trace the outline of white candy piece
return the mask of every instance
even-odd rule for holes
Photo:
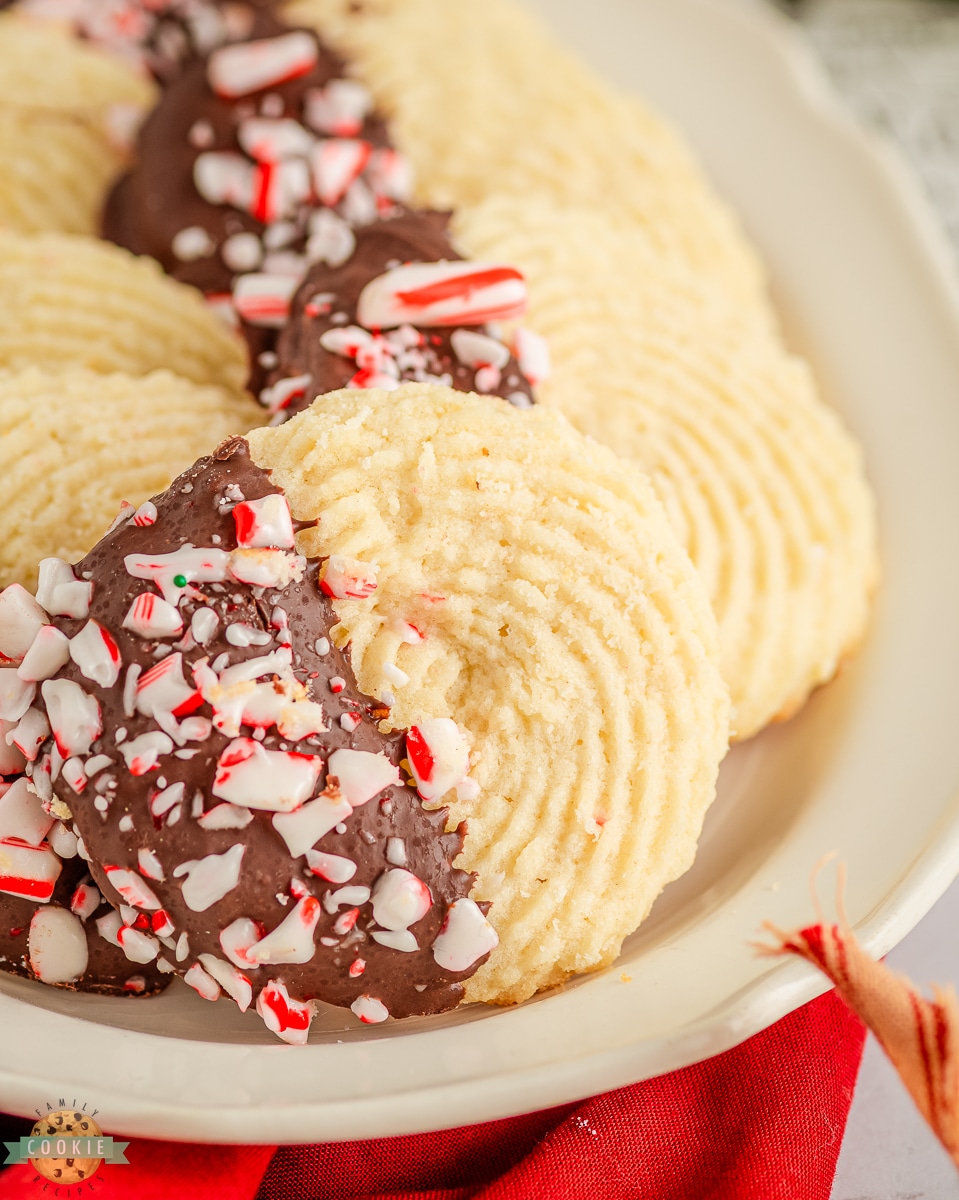
[[[88,754],[94,741],[100,736],[102,725],[100,706],[94,696],[88,695],[80,685],[70,680],[57,679],[43,681],[41,691],[58,751],[64,759]]]
[[[416,952],[420,947],[415,936],[409,929],[393,931],[383,931],[375,930],[370,934],[375,941],[391,949],[406,953]]]
[[[402,868],[392,868],[381,874],[374,884],[372,894],[374,918],[384,929],[394,931],[404,930],[425,916],[432,905],[432,896],[427,885],[415,875]]]
[[[284,589],[291,583],[301,581],[307,560],[302,556],[275,549],[237,549],[230,554],[229,571],[233,578],[247,585]]]
[[[400,782],[400,773],[398,768],[387,760],[384,754],[340,748],[330,754],[328,762],[328,778],[337,777],[340,792],[353,808],[361,806],[379,794],[385,789]]]
[[[200,548],[187,544],[175,552],[157,555],[127,555],[124,560],[125,570],[134,578],[151,580],[159,587],[165,599],[175,607],[187,588],[173,582],[178,575],[186,580],[188,584],[201,582],[222,582],[227,576],[228,552],[215,548]]]
[[[310,89],[304,96],[304,118],[311,127],[319,132],[340,137],[349,137],[359,133],[366,117],[373,107],[373,99],[367,88],[357,81],[340,78],[332,80],[322,89]]]
[[[207,78],[214,91],[223,98],[234,99],[304,75],[316,65],[318,54],[316,41],[308,32],[298,31],[277,37],[227,46],[217,50],[210,56],[207,66]]]
[[[306,246],[306,257],[310,263],[323,262],[335,268],[346,262],[353,254],[356,244],[356,238],[348,222],[329,208],[320,208],[311,214],[309,223],[310,233]]]
[[[294,741],[299,741],[318,733],[324,732],[329,729],[324,710],[320,704],[306,700],[299,700],[282,708],[276,720],[277,730],[281,737]]]
[[[254,945],[247,952],[247,956],[253,965],[269,965],[285,963],[304,963],[312,960],[316,950],[313,934],[321,914],[321,905],[315,897],[306,896],[299,900],[294,908],[275,929]]]
[[[70,641],[59,629],[51,625],[44,625],[37,633],[36,637],[21,662],[17,673],[22,680],[30,682],[39,682],[51,678],[70,660]]]
[[[196,963],[189,968],[183,976],[184,981],[203,998],[209,1001],[215,1001],[220,996],[220,988],[218,984],[204,969],[200,964]]]
[[[276,812],[290,812],[304,803],[314,791],[322,765],[318,757],[293,753],[267,750],[258,742],[249,738],[238,738],[231,742],[221,754],[212,788],[213,795],[239,806]]]
[[[271,823],[287,845],[290,855],[295,858],[308,853],[322,837],[352,814],[353,807],[345,797],[322,795],[314,800],[309,801],[293,812],[275,814]]]
[[[71,912],[58,906],[38,908],[31,919],[28,935],[28,958],[30,967],[39,980],[48,984],[74,983],[86,972],[89,956],[86,933],[80,920]]]
[[[234,306],[238,314],[250,324],[268,328],[282,328],[288,319],[292,297],[299,284],[298,277],[269,273],[250,273],[239,276],[234,284],[232,296]]]
[[[439,801],[450,789],[465,781],[470,769],[468,743],[454,721],[449,718],[435,718],[423,721],[409,730],[406,737],[407,757],[419,793],[425,801]]]
[[[350,1006],[352,1012],[365,1024],[372,1024],[381,1023],[388,1019],[389,1013],[385,1005],[377,998],[367,995],[361,995]]]
[[[220,944],[230,961],[240,968],[248,969],[257,966],[249,957],[249,951],[263,937],[260,928],[250,918],[237,918],[220,933]]]
[[[336,913],[340,907],[357,907],[366,903],[370,898],[370,888],[361,885],[343,887],[332,893],[328,892],[323,897],[323,907],[327,913],[332,914]]]
[[[207,607],[197,608],[191,619],[191,632],[196,642],[200,645],[206,645],[214,635],[219,624],[219,617],[215,610]]]
[[[39,563],[38,576],[37,600],[44,610],[53,616],[63,616],[82,619],[89,615],[89,607],[93,592],[93,582],[76,580],[72,566],[58,558],[46,558]]]
[[[199,954],[198,959],[203,968],[236,1003],[241,1012],[246,1012],[252,1001],[252,986],[249,979],[234,966],[221,960],[210,954]]]
[[[99,935],[105,940],[111,944],[119,947],[118,933],[123,924],[119,912],[111,911],[102,917],[98,918],[95,923]]]
[[[197,191],[208,203],[228,205],[246,211],[252,206],[254,191],[254,166],[243,156],[234,152],[207,151],[200,154],[194,162],[193,179]]]
[[[250,157],[260,162],[273,164],[285,159],[308,156],[316,140],[298,121],[288,118],[254,118],[243,119],[239,124],[237,134],[241,146]]]
[[[44,811],[40,798],[32,788],[25,777],[20,777],[0,798],[0,841],[13,838],[38,848],[56,821]]]
[[[365,176],[376,193],[389,199],[402,203],[409,202],[413,194],[414,177],[411,162],[406,156],[389,147],[381,147],[374,150],[366,167]]]
[[[36,692],[35,684],[20,678],[16,667],[1,667],[0,672],[0,719],[9,722],[18,722],[26,712],[32,703]]]
[[[0,718],[0,776],[18,774],[23,771],[27,760],[22,748],[16,741],[17,733],[25,718],[21,718],[20,722],[5,721]],[[28,713],[36,710],[30,709]]]
[[[510,355],[509,349],[501,342],[487,335],[466,329],[455,329],[451,335],[451,345],[459,361],[470,368],[478,368],[488,366],[502,368],[508,363]]]
[[[146,639],[155,639],[179,635],[183,628],[183,622],[177,609],[161,597],[151,592],[144,592],[136,597],[121,626]]]
[[[50,831],[48,841],[54,852],[62,859],[72,859],[78,855],[78,836],[62,822],[56,821]]]
[[[244,828],[253,821],[253,813],[247,808],[243,808],[227,803],[221,803],[204,813],[198,818],[197,822],[200,827],[208,831]]]
[[[540,335],[529,329],[518,327],[513,334],[513,351],[518,361],[521,370],[534,388],[547,379],[551,373],[551,360],[548,342]]]
[[[19,584],[13,584],[0,591],[0,662],[19,664],[28,651],[40,629],[48,620],[46,612],[32,595]]]
[[[136,679],[135,708],[144,716],[155,717],[159,714],[169,713],[176,717],[185,715],[199,704],[200,699],[195,689],[185,682],[182,669],[183,655],[177,652],[165,656]]]
[[[479,958],[493,950],[498,944],[499,939],[494,929],[475,902],[468,898],[456,900],[449,908],[445,922],[433,945],[433,956],[439,966],[454,973],[468,970]]]
[[[495,320],[508,320],[521,316],[526,309],[527,291],[524,277],[515,267],[462,261],[431,263],[412,263],[399,266],[372,280],[363,288],[357,303],[357,322],[368,329],[390,329],[405,323],[416,325],[480,325]]]
[[[69,641],[70,655],[84,677],[104,688],[112,688],[118,680],[121,667],[121,658],[119,649],[111,634],[95,620],[89,620],[80,632]]]
[[[262,548],[293,549],[295,539],[291,512],[286,497],[275,492],[258,500],[241,502],[233,510],[238,547],[243,549]]]
[[[204,912],[220,900],[238,885],[245,847],[238,843],[222,854],[213,854],[181,864],[173,870],[174,878],[185,877],[181,888],[184,901],[194,912]]]
[[[0,842],[0,892],[44,902],[50,900],[62,866],[61,861],[47,844],[35,847],[18,842]]]

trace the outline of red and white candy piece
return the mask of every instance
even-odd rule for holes
[[[375,1024],[384,1022],[390,1015],[385,1005],[375,997],[364,994],[357,998],[350,1006],[352,1012],[365,1024]]]
[[[241,502],[233,510],[238,547],[242,549],[261,548],[294,549],[294,532],[291,512],[285,496],[275,493],[258,500]]]
[[[125,903],[135,908],[151,911],[158,910],[162,906],[156,895],[139,874],[131,869],[113,865],[104,865],[103,869],[109,882],[121,897]]]
[[[346,884],[355,874],[358,866],[351,858],[310,849],[306,853],[307,864],[312,873],[320,878],[336,884]]]
[[[240,972],[236,967],[210,954],[200,954],[198,958],[200,964],[207,974],[235,1001],[241,1012],[246,1012],[252,1001],[252,986],[248,977]]]
[[[160,757],[172,753],[174,747],[172,739],[165,733],[158,731],[149,731],[129,741],[121,744],[120,751],[131,774],[138,776],[146,774],[157,766]]]
[[[361,174],[372,153],[372,145],[364,140],[343,138],[330,138],[321,141],[314,147],[311,156],[314,189],[321,202],[329,207],[336,205],[344,196],[351,184]]]
[[[40,629],[48,619],[43,609],[29,592],[19,584],[12,584],[0,592],[0,662],[19,664],[33,643]]]
[[[328,762],[328,778],[336,777],[340,792],[354,809],[366,803],[387,788],[400,782],[400,770],[381,753],[340,748],[330,754]]]
[[[492,951],[498,944],[498,936],[490,923],[474,901],[467,897],[455,901],[450,907],[443,925],[433,944],[433,956],[438,965],[449,971],[458,972],[467,970],[482,956]]]
[[[378,195],[400,203],[408,203],[412,197],[414,177],[410,160],[404,155],[392,148],[381,147],[374,150],[366,167],[365,177]]]
[[[329,727],[322,706],[312,701],[298,700],[282,709],[276,721],[277,729],[281,736],[292,741],[299,741],[315,734],[328,731]]]
[[[24,715],[18,724],[6,734],[7,747],[2,744],[4,737],[2,727],[4,723],[0,721],[0,774],[12,773],[4,769],[5,753],[6,748],[13,750],[22,755],[28,762],[35,762],[40,748],[50,733],[49,723],[43,710],[32,706]]]
[[[468,329],[455,329],[451,335],[451,345],[460,362],[473,369],[487,367],[502,368],[509,362],[510,351],[505,344],[487,335]]]
[[[18,841],[0,841],[0,892],[44,902],[50,900],[62,866],[61,861],[47,844],[34,847]]]
[[[25,654],[17,672],[20,678],[29,682],[40,682],[53,677],[70,659],[70,639],[53,625],[44,625],[39,629],[33,642]]]
[[[252,586],[275,588],[281,590],[302,579],[307,560],[303,557],[283,550],[266,548],[248,549],[241,548],[230,553],[229,570],[232,577],[239,582]]]
[[[406,736],[407,757],[420,795],[427,801],[438,801],[451,789],[466,782],[470,767],[468,743],[456,724],[449,718],[433,718],[411,727]]]
[[[75,756],[65,760],[61,770],[61,779],[78,795],[82,793],[88,782],[88,778],[84,769],[83,760]],[[104,805],[108,802],[102,798],[98,798],[98,804]]]
[[[55,818],[44,811],[40,798],[30,786],[26,777],[20,777],[0,798],[0,840],[16,839],[39,848],[55,822]]]
[[[432,905],[432,896],[427,885],[415,875],[405,869],[395,868],[385,871],[376,881],[372,890],[373,912],[376,922],[387,930],[397,931],[406,929],[426,915]]]
[[[267,225],[272,225],[281,219],[293,217],[311,194],[311,177],[306,163],[300,159],[288,159],[280,162],[261,162],[255,167],[252,178],[252,195],[249,212],[257,220]],[[303,272],[295,271],[293,277],[298,277]]]
[[[548,342],[542,336],[527,328],[518,327],[513,334],[513,351],[518,361],[521,370],[532,386],[536,387],[551,375],[551,360]]]
[[[244,828],[253,821],[253,813],[247,808],[243,808],[227,803],[221,803],[201,815],[197,822],[200,827],[208,831]]]
[[[161,597],[151,592],[143,592],[135,598],[121,626],[146,639],[156,639],[178,635],[183,630],[183,622],[177,609]]]
[[[356,559],[337,555],[331,555],[324,564],[320,584],[321,591],[332,598],[368,598],[377,588],[376,567]]]
[[[154,717],[158,714],[169,713],[178,718],[188,715],[202,704],[202,695],[186,683],[182,669],[183,658],[181,653],[177,652],[166,656],[138,677],[136,684],[136,710],[145,716]]]
[[[64,759],[88,754],[93,743],[100,736],[102,729],[101,711],[98,701],[74,681],[59,679],[45,680],[40,688],[57,749]]]
[[[278,926],[247,951],[247,956],[253,965],[271,965],[285,963],[303,963],[311,961],[315,953],[314,932],[322,911],[320,902],[314,897],[308,895],[302,898]]]
[[[127,555],[124,560],[125,570],[134,578],[152,580],[161,590],[165,599],[170,603],[176,605],[190,583],[205,582],[221,582],[227,578],[228,552],[215,548],[198,548],[187,544],[175,552],[158,555]],[[186,581],[183,585],[173,582],[179,577]]]
[[[161,948],[157,939],[139,929],[121,924],[116,933],[117,944],[121,947],[127,959],[136,963],[145,964],[155,960]]]
[[[141,847],[138,851],[138,868],[141,874],[150,879],[162,882],[165,878],[165,873],[161,862],[155,851]]]
[[[211,152],[200,153],[195,161],[193,171],[193,180],[197,191],[208,203],[216,205],[227,205],[246,211],[252,209],[254,196],[254,166],[242,156],[233,152]]]
[[[88,966],[89,952],[86,933],[80,920],[71,912],[58,906],[37,908],[30,922],[28,937],[28,959],[31,970],[42,983],[53,984],[74,983],[84,974]]]
[[[90,882],[84,882],[77,886],[73,893],[70,903],[71,911],[84,922],[96,912],[102,902],[101,892]]]
[[[38,711],[30,708],[19,723],[0,719],[0,776],[19,774],[23,771],[26,765],[26,755],[17,738],[19,729],[28,714]],[[33,759],[37,756],[34,748]]]
[[[299,281],[296,277],[277,274],[251,273],[239,276],[234,285],[232,296],[234,307],[241,318],[252,325],[270,328],[282,328],[288,319],[292,297],[298,286]]]
[[[121,657],[119,649],[113,637],[104,627],[94,620],[89,620],[80,632],[70,639],[69,645],[70,655],[83,676],[104,688],[112,688],[118,680],[121,667]]]
[[[322,89],[311,89],[304,95],[304,120],[314,129],[321,133],[338,137],[351,137],[360,132],[366,117],[373,108],[373,99],[367,88],[357,81],[342,78],[332,80]]]
[[[220,988],[216,980],[198,963],[194,963],[183,975],[184,982],[193,989],[203,998],[209,1001],[216,1001],[220,994]]]
[[[184,902],[195,912],[205,912],[238,885],[245,846],[238,843],[224,853],[210,855],[181,864],[173,870],[174,878],[183,878],[182,891]]]
[[[175,931],[175,926],[169,913],[164,909],[160,909],[153,913],[150,919],[150,924],[152,932],[159,938],[170,938]]]
[[[271,980],[259,993],[256,1003],[256,1010],[269,1030],[289,1044],[303,1045],[307,1042],[311,1020],[315,1010],[313,1003],[298,1001],[290,997],[285,985],[281,981]]]
[[[275,814],[271,822],[285,842],[292,857],[296,858],[308,853],[317,842],[338,824],[344,821],[352,815],[353,807],[345,797],[322,795],[316,799],[309,801],[293,812]]]
[[[304,31],[295,31],[278,37],[226,46],[215,51],[208,60],[207,77],[211,87],[220,97],[233,99],[301,77],[313,69],[319,59],[315,37]]]
[[[54,616],[63,616],[81,619],[88,617],[93,590],[92,582],[77,580],[72,567],[59,558],[48,558],[40,561],[38,572],[38,585],[36,598],[44,610]]]
[[[152,501],[148,500],[142,503],[135,511],[132,518],[133,524],[138,527],[147,527],[155,524],[158,514],[155,504]]]
[[[16,667],[2,667],[0,671],[0,719],[9,722],[18,722],[30,707],[36,694],[36,686],[33,682],[22,680]]]
[[[493,320],[505,320],[521,316],[527,305],[527,291],[524,277],[515,267],[457,262],[448,262],[404,264],[370,281],[361,292],[357,307],[358,323],[369,329],[389,329],[405,323],[422,326],[477,325]]]
[[[267,750],[258,742],[249,738],[238,738],[231,742],[220,756],[212,789],[213,795],[239,806],[276,812],[290,812],[304,803],[314,791],[322,764],[318,757],[289,752]]]

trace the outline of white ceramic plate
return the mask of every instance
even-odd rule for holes
[[[766,254],[792,340],[812,357],[828,393],[866,444],[870,471],[880,496],[885,577],[868,643],[851,668],[794,720],[730,754],[693,871],[666,891],[615,967],[511,1011],[473,1010],[385,1027],[356,1029],[352,1018],[326,1011],[307,1049],[277,1045],[255,1017],[205,1003],[178,985],[158,1000],[134,1003],[73,996],[4,977],[0,985],[0,1108],[28,1113],[49,1098],[81,1096],[96,1104],[110,1133],[199,1140],[304,1142],[395,1134],[480,1121],[566,1101],[664,1072],[728,1048],[822,991],[824,982],[802,963],[759,960],[748,947],[766,917],[787,928],[811,920],[808,875],[822,853],[835,849],[848,865],[847,909],[869,951],[881,955],[916,924],[959,870],[959,526],[959,306],[944,269],[949,253],[907,180],[841,118],[802,49],[770,13],[739,0],[535,0],[560,31],[613,80],[643,92],[685,130]]]

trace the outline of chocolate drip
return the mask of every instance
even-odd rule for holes
[[[315,877],[302,857],[294,859],[272,823],[272,812],[254,811],[245,830],[204,830],[191,808],[198,792],[204,812],[221,802],[210,791],[221,754],[232,739],[215,730],[207,740],[188,742],[189,758],[164,753],[155,769],[134,776],[122,760],[122,745],[159,727],[156,720],[124,706],[124,681],[131,664],[147,672],[171,648],[173,637],[150,641],[122,627],[134,598],[154,587],[125,570],[125,556],[166,554],[187,544],[231,550],[238,544],[232,506],[241,498],[252,502],[279,491],[251,460],[244,440],[235,438],[189,469],[155,500],[156,522],[142,527],[130,520],[107,535],[76,568],[77,575],[94,583],[89,615],[114,637],[123,668],[114,687],[93,684],[72,661],[56,677],[77,683],[100,703],[103,731],[90,751],[115,760],[77,796],[61,775],[53,788],[71,808],[91,858],[95,880],[115,906],[126,903],[109,881],[105,865],[137,870],[139,850],[157,855],[166,880],[145,879],[174,923],[173,939],[188,934],[189,954],[175,965],[183,972],[203,953],[225,959],[220,932],[239,918],[250,918],[270,932],[288,916],[304,890],[319,898],[339,887]],[[407,869],[428,885],[434,903],[411,928],[419,948],[407,954],[374,941],[372,903],[362,903],[354,928],[345,934],[334,929],[338,915],[324,910],[314,933],[315,951],[310,962],[245,968],[256,994],[270,979],[284,982],[291,996],[347,1006],[363,994],[380,1000],[394,1017],[452,1009],[463,997],[462,983],[486,957],[462,973],[441,969],[430,950],[452,902],[468,895],[473,877],[450,865],[462,847],[465,826],[445,833],[446,810],[426,811],[412,786],[393,786],[381,792],[315,844],[318,850],[352,860],[357,866],[349,885],[371,888],[389,866],[387,838],[403,839]],[[197,584],[178,605],[186,630],[197,607],[213,607],[221,621],[205,647],[177,641],[186,682],[198,660],[236,664],[277,650],[276,608],[287,614],[295,675],[324,708],[330,730],[299,743],[284,741],[274,725],[264,732],[262,747],[319,756],[324,763],[314,796],[329,782],[325,765],[330,753],[341,748],[379,753],[398,766],[406,755],[403,733],[381,734],[377,722],[383,707],[357,690],[347,651],[336,648],[331,635],[337,616],[318,586],[319,561],[312,560],[300,580],[284,588],[247,586],[233,581]],[[173,872],[182,864],[227,851],[240,842],[245,846],[239,883],[203,913],[189,908]],[[151,813],[151,797],[182,781],[186,795],[177,821]],[[241,625],[274,636],[269,645],[238,645],[227,633]],[[54,624],[74,637],[87,622],[55,617]],[[351,733],[340,725],[344,713],[360,718]],[[205,703],[192,715],[211,716],[213,710]]]

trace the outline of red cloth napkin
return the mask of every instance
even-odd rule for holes
[[[95,1194],[98,1200],[394,1200],[694,1200],[828,1200],[863,1047],[865,1028],[833,993],[828,993],[732,1050],[692,1067],[574,1104],[521,1117],[437,1133],[365,1141],[279,1148],[186,1145],[133,1139],[126,1153],[131,1166],[103,1167]],[[45,1193],[25,1165],[0,1172],[0,1200],[20,1200]]]

